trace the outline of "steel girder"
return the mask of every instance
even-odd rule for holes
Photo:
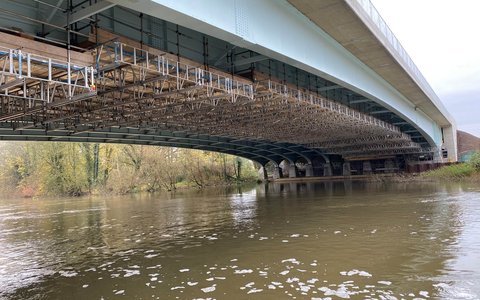
[[[283,143],[271,143],[260,141],[241,140],[225,137],[212,136],[196,134],[190,134],[183,132],[176,132],[164,130],[154,130],[130,128],[118,128],[112,127],[107,129],[94,131],[73,133],[65,130],[55,130],[47,131],[33,128],[18,130],[14,129],[3,123],[0,127],[0,140],[11,141],[46,141],[69,142],[89,142],[108,143],[131,144],[166,146],[212,151],[236,155],[250,159],[264,165],[270,161],[277,165],[284,160],[294,163],[298,158],[305,158],[309,163],[312,156],[311,149],[303,148],[298,145],[291,145]]]

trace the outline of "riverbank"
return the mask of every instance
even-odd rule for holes
[[[331,181],[357,180],[363,181],[368,180],[366,181],[372,180],[377,181],[381,178],[390,178],[398,176],[398,174],[392,174],[387,174],[365,175],[343,176],[331,176],[309,177],[286,178],[270,179],[269,178],[269,182],[278,183],[284,183],[305,182]]]
[[[462,181],[467,182],[480,183],[480,152],[475,152],[467,162],[453,164],[441,167],[437,169],[419,173],[395,173],[379,174],[363,175],[341,176],[304,177],[296,178],[283,178],[268,181],[279,183],[300,182],[325,181],[352,180],[387,182],[414,182],[437,181],[447,180],[448,181]]]
[[[304,177],[294,178],[282,178],[273,180],[269,180],[269,182],[276,183],[294,183],[311,182],[334,181],[356,181],[379,182],[395,183],[398,182],[424,182],[447,181],[480,183],[480,172],[474,172],[468,175],[456,175],[457,173],[446,170],[439,169],[423,173],[402,173],[380,174],[365,175],[343,176]]]

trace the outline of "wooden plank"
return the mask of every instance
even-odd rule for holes
[[[67,62],[67,51],[66,49],[26,38],[13,35],[6,33],[0,32],[0,46],[7,48],[16,49],[20,49],[25,52],[46,57],[63,61]],[[94,60],[91,52],[82,53],[71,50],[71,62],[74,63],[86,66],[90,66],[93,65]]]

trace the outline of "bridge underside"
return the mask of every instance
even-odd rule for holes
[[[256,55],[250,51],[243,61],[232,61],[232,48],[225,54],[233,67],[224,69],[211,66],[206,56],[203,64],[181,56],[177,25],[177,50],[176,55],[145,44],[143,38],[140,42],[93,27],[84,42],[90,46],[86,49],[67,43],[64,48],[0,32],[0,140],[122,143],[180,147],[222,152],[248,158],[265,166],[269,163],[274,176],[281,177],[280,165],[291,178],[301,173],[307,176],[339,174],[350,174],[352,170],[349,161],[356,161],[366,173],[372,172],[371,161],[383,159],[383,165],[377,169],[399,169],[387,161],[404,161],[432,156],[435,150],[425,146],[425,139],[414,129],[402,128],[404,122],[388,110],[380,109],[369,100],[358,96],[339,86],[305,73],[303,85],[299,80],[298,69],[295,83],[288,79],[285,63],[282,81],[279,79],[278,62]],[[242,64],[249,65],[247,76],[238,68]],[[71,35],[79,31],[66,26],[67,33]],[[268,59],[268,72],[265,66],[255,64]],[[276,64],[277,73],[272,72],[271,64]],[[391,118],[379,118],[391,114]]]

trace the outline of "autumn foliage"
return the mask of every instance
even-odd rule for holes
[[[0,143],[0,173],[3,189],[9,189],[24,196],[45,195],[81,195],[87,193],[126,193],[146,191],[153,192],[160,190],[166,190],[173,191],[180,187],[195,187],[200,188],[213,185],[223,185],[256,179],[256,170],[252,161],[224,154],[197,150],[153,146],[80,143],[26,142]]]

